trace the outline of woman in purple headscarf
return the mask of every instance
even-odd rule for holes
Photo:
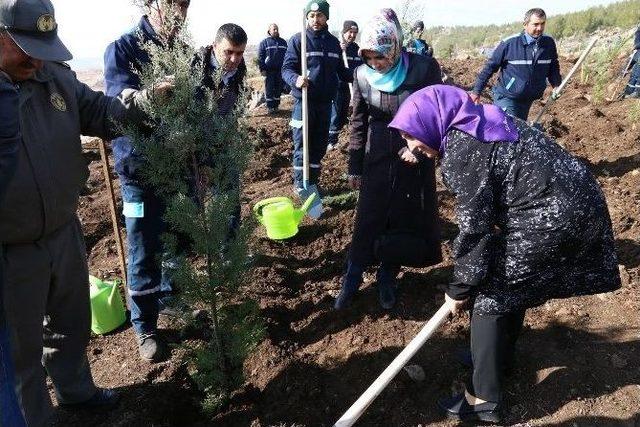
[[[465,393],[438,403],[452,418],[500,422],[502,407],[502,376],[512,367],[515,344],[521,329],[526,309],[539,305],[550,299],[608,292],[621,287],[611,225],[605,199],[597,182],[585,165],[555,143],[551,138],[520,120],[506,115],[494,105],[475,105],[465,91],[451,86],[436,85],[416,92],[403,103],[389,127],[401,132],[410,150],[433,158],[440,157],[443,180],[456,197],[456,215],[460,231],[453,246],[454,276],[446,291],[445,297],[454,314],[473,302],[471,325],[471,348],[473,375]]]
[[[335,309],[343,309],[350,305],[363,278],[364,268],[378,263],[377,282],[379,302],[387,310],[395,304],[395,280],[401,265],[408,265],[405,258],[396,254],[385,254],[384,248],[396,246],[388,239],[381,245],[382,239],[400,230],[416,237],[421,250],[412,265],[433,265],[441,260],[440,243],[437,225],[437,203],[435,189],[435,169],[433,161],[421,156],[419,164],[409,165],[401,161],[399,152],[407,147],[398,132],[387,127],[402,102],[412,93],[429,85],[442,82],[440,67],[434,59],[402,51],[402,31],[394,10],[384,8],[363,27],[359,53],[365,62],[354,71],[353,110],[349,151],[349,181],[352,188],[360,190],[354,231],[341,291],[335,302]],[[413,157],[408,151],[403,155]]]

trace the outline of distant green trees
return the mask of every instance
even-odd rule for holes
[[[606,6],[598,6],[582,11],[553,16],[549,16],[545,32],[558,40],[570,36],[590,33],[603,28],[621,28],[626,29],[638,26],[640,22],[640,0],[626,0]],[[503,25],[436,27],[426,29],[423,38],[433,45],[437,56],[441,56],[442,49],[449,51],[451,45],[456,50],[466,50],[484,47],[493,47],[501,40],[522,30],[522,22],[516,22]]]

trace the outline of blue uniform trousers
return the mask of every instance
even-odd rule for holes
[[[529,113],[533,100],[527,101],[518,100],[505,97],[499,94],[498,95],[494,90],[493,95],[494,99],[493,104],[499,107],[508,114],[526,121],[528,117]]]
[[[310,165],[309,176],[309,181],[312,185],[318,183],[321,171],[321,162],[327,150],[328,139],[331,116],[332,102],[319,102],[309,101],[309,161]],[[302,100],[296,99],[293,110],[291,124],[293,131],[294,153],[293,152],[294,186],[297,188],[303,188],[303,140],[302,117]]]
[[[2,271],[2,248],[0,245],[0,427],[21,427],[26,425],[15,393],[15,377],[14,369],[11,358],[11,351],[9,345],[9,331],[7,327],[4,313],[3,290],[4,283]]]
[[[629,95],[633,93],[640,93],[640,50],[636,52],[634,59],[635,63],[631,71],[629,81],[625,89],[624,94]]]
[[[351,95],[349,87],[347,83],[342,83],[332,104],[332,110],[329,134],[329,144],[336,145],[338,141],[339,134],[342,129],[348,122],[348,112],[351,99]]]
[[[131,183],[122,183],[123,209],[127,234],[128,258],[127,277],[131,315],[131,321],[137,335],[145,335],[155,333],[157,329],[158,312],[171,301],[174,286],[171,277],[171,272],[173,265],[173,260],[168,258],[161,238],[166,229],[166,225],[163,219],[166,206],[152,191]]]
[[[284,86],[284,82],[282,79],[280,70],[268,70],[265,79],[265,90],[266,104],[269,109],[274,109],[279,107],[280,103],[280,98],[283,91]]]

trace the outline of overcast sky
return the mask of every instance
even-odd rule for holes
[[[99,66],[105,47],[122,33],[134,26],[140,17],[140,11],[128,0],[53,0],[61,38],[75,56],[72,66],[82,68]],[[189,12],[189,28],[197,45],[210,44],[218,27],[226,22],[233,22],[242,26],[249,35],[249,44],[257,44],[265,37],[269,22],[277,22],[280,26],[281,35],[285,38],[300,30],[299,17],[306,0],[192,0]],[[520,20],[525,11],[532,7],[542,7],[551,16],[567,12],[585,9],[592,6],[612,4],[616,0],[537,0],[531,3],[520,0],[453,0],[443,1],[425,0],[425,14],[423,18],[427,27],[439,26],[501,24]],[[375,11],[383,7],[397,7],[401,0],[329,0],[331,5],[329,25],[332,29],[340,27],[345,19],[354,19],[362,26]]]

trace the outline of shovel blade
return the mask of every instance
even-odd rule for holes
[[[319,219],[323,212],[322,204],[319,192],[317,186],[312,184],[308,184],[303,188],[301,189],[299,195],[301,200],[307,200],[311,195],[315,195],[307,211],[309,216],[314,219]]]

